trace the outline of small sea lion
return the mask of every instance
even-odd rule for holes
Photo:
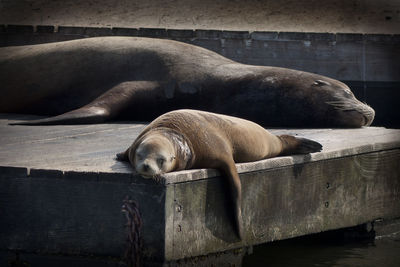
[[[227,178],[234,205],[235,222],[238,238],[243,238],[241,207],[241,183],[236,168],[235,163],[255,161],[281,155],[303,154],[321,151],[322,147],[320,143],[307,139],[287,135],[275,136],[257,124],[250,121],[234,117],[201,111],[191,110],[177,110],[165,114],[157,118],[148,125],[126,151],[117,155],[117,159],[130,162],[137,172],[144,177],[157,179],[162,173],[195,168],[216,168]]]
[[[357,100],[348,87],[341,82],[324,76],[285,68],[247,65],[235,62],[207,49],[192,45],[170,40],[134,37],[98,37],[45,44],[0,48],[0,113],[19,113],[55,116],[50,118],[14,123],[29,125],[98,123],[118,119],[149,121],[166,112],[182,108],[200,109],[244,118],[266,126],[295,127],[358,127],[370,125],[374,117],[374,110],[367,105]]]

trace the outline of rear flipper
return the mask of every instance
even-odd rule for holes
[[[48,118],[35,120],[10,123],[10,125],[53,125],[76,124],[92,124],[105,122],[117,116],[121,111],[123,109],[130,105],[135,105],[135,103],[139,103],[147,98],[151,98],[155,90],[153,90],[160,86],[158,82],[144,81],[133,81],[129,82],[124,82],[117,85],[110,89],[88,104],[78,109],[70,111],[60,115]]]
[[[316,152],[320,152],[322,149],[322,145],[319,143],[315,141],[308,139],[304,138],[300,138],[289,135],[281,135],[277,137],[281,140],[283,148],[281,155],[303,154],[313,153]]]
[[[109,111],[105,108],[101,107],[85,106],[84,107],[56,116],[48,118],[13,123],[9,123],[9,125],[54,125],[75,124],[81,124],[100,123],[106,121],[109,117]]]

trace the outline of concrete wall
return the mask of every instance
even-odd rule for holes
[[[0,24],[49,25],[58,25],[104,27],[135,27],[181,29],[221,29],[228,30],[316,32],[375,33],[400,34],[400,0],[278,0],[134,0],[87,0],[83,1],[69,0],[1,0],[0,5]]]

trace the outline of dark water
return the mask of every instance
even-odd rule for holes
[[[368,228],[369,233],[366,232],[364,227],[357,227],[287,240],[274,242],[254,247],[252,254],[244,257],[242,264],[243,267],[309,267],[317,266],[328,267],[400,267],[400,220],[396,220],[379,226],[375,225],[375,233]],[[12,251],[4,252],[0,252],[0,267],[5,266],[9,267],[13,266],[36,267],[48,266],[67,267],[71,266],[82,267],[119,267],[126,266],[120,259],[116,259],[100,257],[87,257],[52,255],[39,255],[26,253],[22,253],[17,256]],[[202,264],[197,260],[190,264],[183,264],[183,266],[206,266]],[[208,264],[207,266],[234,266],[231,264]],[[170,266],[182,266],[180,265],[167,265]]]
[[[254,248],[253,254],[246,256],[243,260],[243,267],[264,266],[352,266],[365,266],[400,267],[400,220],[385,228],[377,230],[375,238],[346,237],[346,233],[337,231],[326,234],[271,243],[266,245],[261,245]]]

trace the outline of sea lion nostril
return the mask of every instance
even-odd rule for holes
[[[143,164],[142,167],[143,171],[147,172],[149,169],[149,165],[147,164]]]

